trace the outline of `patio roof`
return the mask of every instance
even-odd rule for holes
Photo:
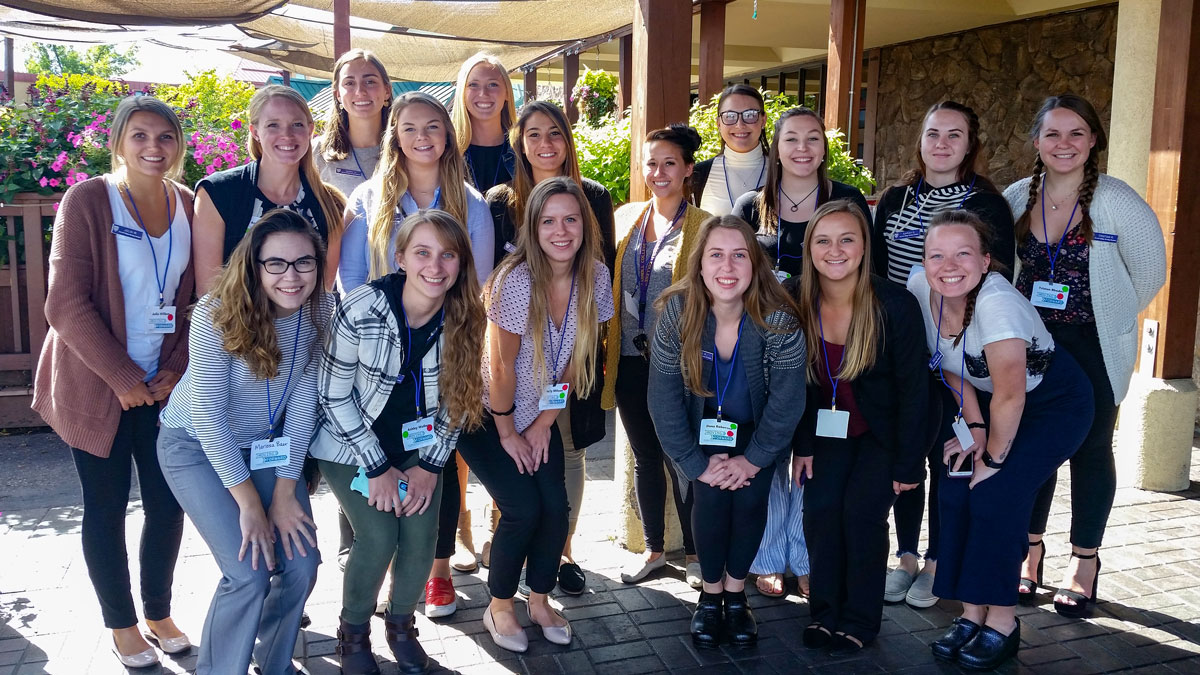
[[[77,0],[5,0],[4,5],[52,17],[107,24],[160,26],[165,25],[208,25],[238,23],[255,18],[285,4],[285,0],[190,0],[183,2],[176,0],[88,0],[84,3]]]

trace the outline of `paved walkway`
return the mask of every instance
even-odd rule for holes
[[[619,568],[637,558],[614,543],[616,515],[621,498],[613,481],[612,441],[589,450],[588,485],[576,546],[577,558],[589,575],[590,591],[581,597],[559,597],[577,635],[570,648],[551,645],[531,630],[530,651],[521,657],[495,648],[479,620],[486,604],[485,573],[455,576],[460,610],[449,619],[432,622],[417,614],[422,643],[441,669],[466,673],[742,673],[943,673],[958,669],[934,661],[925,645],[939,635],[956,613],[956,603],[944,601],[931,609],[913,610],[902,604],[886,607],[880,639],[853,659],[839,660],[803,648],[798,637],[808,618],[807,605],[793,596],[781,601],[750,594],[760,625],[760,645],[754,650],[698,652],[689,644],[688,619],[697,594],[685,584],[678,568],[635,588],[619,583]],[[1001,671],[1082,675],[1095,672],[1200,673],[1200,451],[1194,451],[1191,491],[1169,494],[1120,489],[1106,539],[1099,609],[1089,621],[1067,621],[1055,614],[1045,591],[1039,608],[1020,608],[1024,641],[1018,660]],[[81,511],[78,487],[66,448],[51,433],[0,438],[0,675],[124,673],[114,658],[84,566],[79,539]],[[322,549],[328,556],[308,607],[314,623],[305,633],[308,658],[301,662],[312,675],[338,674],[334,650],[341,577],[332,561],[337,531],[333,496],[324,489],[315,500]],[[189,523],[176,576],[175,620],[197,641],[210,595],[219,576],[205,546]],[[1068,559],[1066,499],[1057,498],[1047,538],[1047,581],[1057,581]],[[165,660],[162,668],[128,672],[191,673],[196,656]],[[134,552],[142,518],[135,501],[128,518],[129,548]],[[477,525],[482,525],[485,496],[474,483],[468,494]],[[374,620],[383,673],[396,673],[382,638],[382,621]],[[1066,472],[1060,476],[1060,495],[1066,495]]]

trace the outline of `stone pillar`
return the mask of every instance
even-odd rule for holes
[[[1161,0],[1122,0],[1118,6],[1118,13],[1108,157],[1107,173],[1123,180],[1145,197],[1151,133]]]

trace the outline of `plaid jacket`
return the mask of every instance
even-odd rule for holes
[[[404,349],[398,322],[385,293],[374,284],[366,284],[355,289],[343,298],[329,325],[329,335],[321,358],[318,379],[318,415],[316,431],[311,446],[311,454],[316,458],[338,463],[366,467],[369,476],[386,471],[387,459],[371,427],[389,399],[404,359]],[[436,410],[434,431],[437,442],[419,450],[419,465],[432,472],[440,472],[457,441],[461,428],[452,426],[445,410],[438,405],[440,362],[444,337],[443,333],[422,360],[423,392],[428,410]]]

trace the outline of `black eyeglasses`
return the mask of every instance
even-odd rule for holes
[[[315,257],[311,256],[304,256],[293,261],[288,261],[278,258],[271,258],[258,261],[268,273],[275,275],[285,274],[289,267],[294,267],[297,273],[306,273],[315,271],[317,267],[317,261]]]
[[[737,124],[739,118],[747,124],[753,124],[757,122],[763,114],[760,110],[754,109],[749,109],[741,111],[726,111],[719,114],[720,119],[723,124],[730,126]]]

